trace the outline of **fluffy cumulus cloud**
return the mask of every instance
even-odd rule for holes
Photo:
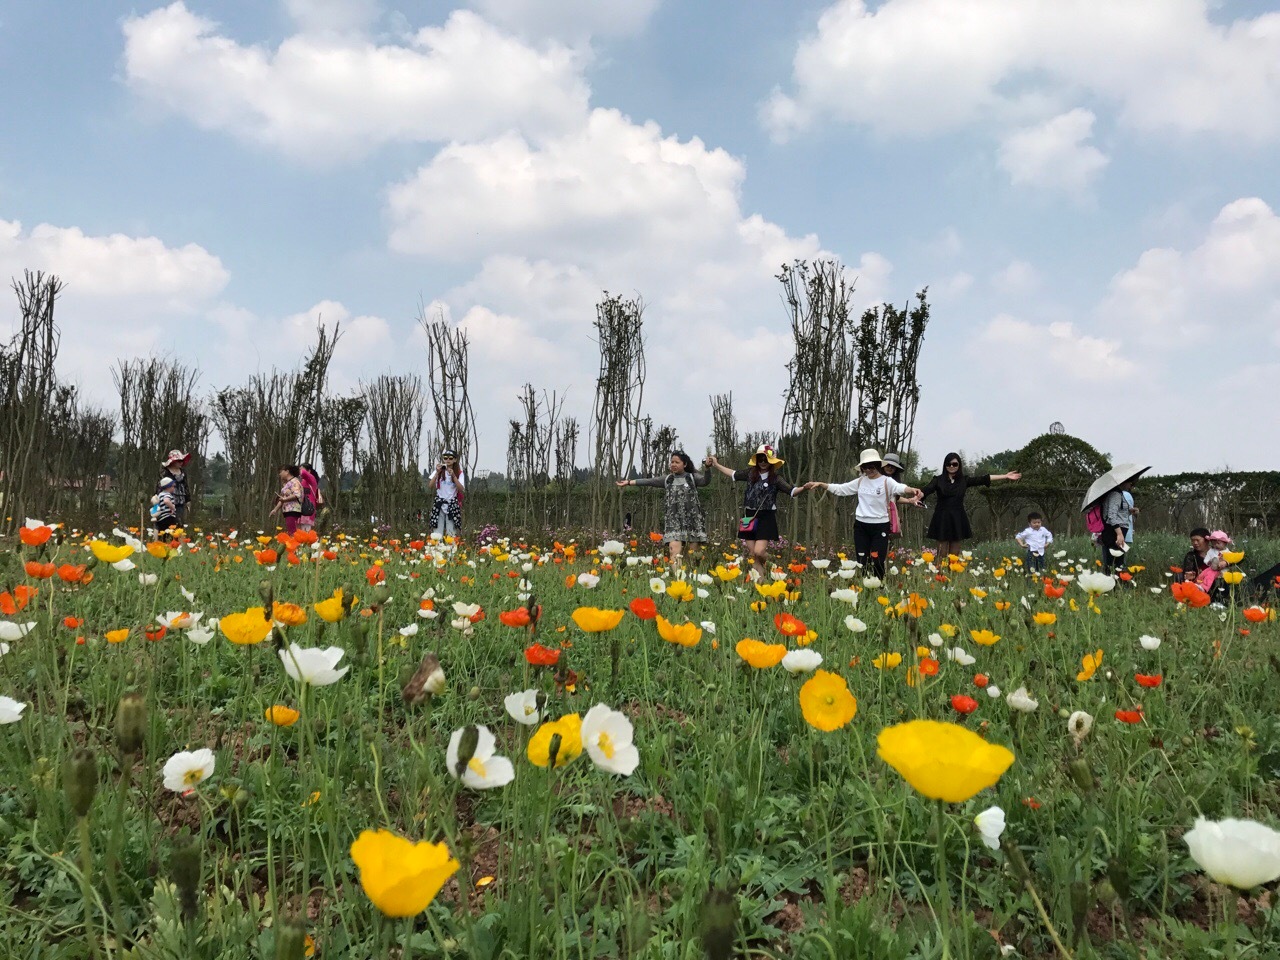
[[[552,42],[536,48],[502,31],[471,11],[454,11],[443,25],[424,27],[399,44],[380,44],[369,39],[342,18],[360,15],[350,4],[294,1],[291,5],[313,25],[330,21],[346,29],[305,29],[274,48],[242,44],[220,33],[217,24],[192,12],[181,1],[125,22],[124,72],[129,85],[139,96],[206,129],[222,131],[318,164],[357,157],[385,143],[477,139],[510,129],[536,131],[565,129],[581,122],[589,94],[581,75],[579,54]]]
[[[581,42],[591,38],[629,35],[641,32],[659,5],[659,0],[473,0],[472,5],[489,19],[525,36],[537,37],[557,37],[572,42]]]
[[[1017,182],[1080,187],[1099,172],[1106,158],[1088,143],[1094,117],[1081,103],[1105,105],[1126,129],[1183,134],[1209,134],[1258,141],[1280,137],[1280,13],[1271,12],[1225,22],[1213,16],[1214,5],[1201,0],[1078,0],[1072,3],[1030,0],[1011,4],[1001,0],[888,0],[873,6],[863,0],[838,0],[821,14],[816,31],[799,42],[788,89],[778,88],[761,107],[761,118],[774,137],[783,140],[827,120],[863,125],[885,135],[933,136],[970,127],[990,128],[1005,136],[998,162]]]
[[[1109,162],[1100,149],[1086,142],[1091,138],[1095,116],[1090,110],[1077,108],[1039,123],[1012,131],[1002,140],[998,154],[999,164],[1015,185],[1063,190],[1075,193],[1083,191]]]

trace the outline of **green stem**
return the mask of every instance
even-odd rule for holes
[[[81,871],[81,883],[83,896],[85,936],[89,944],[91,953],[95,958],[101,956],[100,946],[92,924],[92,891],[91,887],[92,865],[92,853],[89,820],[87,816],[79,817],[79,828]]]
[[[935,804],[935,820],[936,836],[938,898],[939,902],[938,913],[940,920],[940,932],[942,939],[942,960],[950,958],[952,907],[945,857],[945,820],[944,801],[938,800]]]

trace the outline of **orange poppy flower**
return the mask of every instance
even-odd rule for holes
[[[375,586],[384,582],[386,578],[386,574],[382,568],[378,566],[371,566],[366,572],[365,576],[367,581],[370,586]]]
[[[1054,586],[1050,581],[1046,580],[1044,584],[1044,595],[1050,599],[1060,599],[1065,593],[1066,587],[1063,585]]]
[[[957,694],[952,696],[950,703],[953,709],[958,713],[965,715],[972,713],[978,708],[978,703],[974,698],[961,694]]]
[[[780,613],[775,616],[774,621],[776,629],[786,636],[791,637],[804,636],[807,632],[807,627],[804,622],[789,613]]]
[[[655,601],[649,597],[637,597],[631,601],[629,607],[632,613],[638,618],[645,621],[653,620],[657,615],[657,609]]]
[[[11,616],[15,615],[26,607],[29,602],[38,592],[35,588],[25,585],[19,585],[13,589],[12,593],[6,591],[0,594],[0,611],[6,615]]]
[[[295,543],[299,545],[310,545],[318,542],[318,536],[314,530],[299,530],[292,536]]]
[[[148,624],[144,627],[144,633],[148,641],[158,641],[162,639],[166,636],[168,628],[164,625]]]
[[[1244,618],[1251,623],[1259,623],[1267,620],[1267,612],[1264,608],[1257,606],[1251,606],[1246,608],[1242,611]]]
[[[521,607],[514,610],[499,612],[499,619],[502,624],[507,626],[520,628],[527,627],[532,621],[529,610],[525,607]]]
[[[473,624],[483,621],[486,617],[485,610],[479,610],[468,619]]]
[[[803,563],[792,563],[788,565],[789,572],[796,574],[802,574],[807,568],[807,564]]]
[[[63,622],[65,627],[72,630],[77,629],[83,625],[84,621],[83,619],[72,616],[65,616]]]
[[[1140,706],[1135,710],[1119,710],[1115,711],[1115,715],[1116,719],[1122,722],[1130,724],[1136,724],[1142,721],[1142,710]]]
[[[663,535],[659,533],[655,532],[649,532],[649,540],[654,543],[659,543],[663,541]]]
[[[67,583],[78,583],[83,580],[86,570],[86,565],[68,564],[61,564],[57,569],[57,574],[60,580]]]
[[[278,559],[278,554],[276,550],[272,549],[266,549],[253,552],[258,565],[273,565],[277,563]]]
[[[434,602],[431,598],[426,598],[421,600],[419,606],[421,610],[429,611],[434,610],[435,606]]]
[[[42,525],[34,528],[22,527],[19,531],[19,536],[20,540],[24,545],[31,546],[40,546],[46,543],[50,538],[53,532],[52,528],[46,525]]]
[[[24,564],[24,568],[26,575],[35,579],[47,579],[53,577],[56,571],[56,566],[51,562],[43,563],[35,561],[28,561]]]
[[[1132,576],[1129,572],[1125,571],[1120,571],[1117,575],[1119,579],[1123,582],[1128,582],[1132,580]]]
[[[939,661],[931,657],[925,657],[918,662],[917,668],[921,676],[934,676],[938,674],[940,667]]]
[[[553,666],[557,664],[560,658],[561,652],[535,643],[526,649],[525,656],[528,663],[535,666]]]
[[[1139,674],[1135,674],[1135,681],[1141,686],[1145,688],[1154,688],[1160,686],[1162,682],[1162,675],[1158,674],[1154,675]]]
[[[331,561],[336,560],[337,556],[336,552],[332,550],[325,550],[322,554],[323,558]]]
[[[980,688],[984,688],[988,686],[989,682],[989,676],[979,673],[974,675],[974,685]]]
[[[415,550],[422,550],[425,546],[425,541],[421,540],[412,540],[409,544],[410,549]]]

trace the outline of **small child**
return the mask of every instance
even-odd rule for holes
[[[178,508],[175,493],[175,481],[173,477],[167,476],[160,480],[158,493],[151,498],[150,516],[158,533],[178,525],[177,512]]]
[[[1222,530],[1215,530],[1205,535],[1206,549],[1203,555],[1203,562],[1205,567],[1197,576],[1195,582],[1206,591],[1212,590],[1220,572],[1226,569],[1227,564],[1221,555],[1231,547],[1233,543],[1232,539]]]
[[[1043,524],[1043,516],[1037,512],[1030,512],[1027,518],[1028,526],[1016,536],[1016,540],[1027,552],[1027,568],[1034,572],[1042,573],[1044,569],[1044,557],[1047,546],[1054,541],[1053,535]]]

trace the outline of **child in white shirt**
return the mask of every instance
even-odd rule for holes
[[[1016,536],[1016,540],[1027,552],[1026,562],[1028,571],[1042,573],[1044,569],[1044,557],[1047,546],[1054,541],[1053,535],[1043,524],[1043,516],[1037,512],[1030,512],[1027,518],[1028,526]]]

